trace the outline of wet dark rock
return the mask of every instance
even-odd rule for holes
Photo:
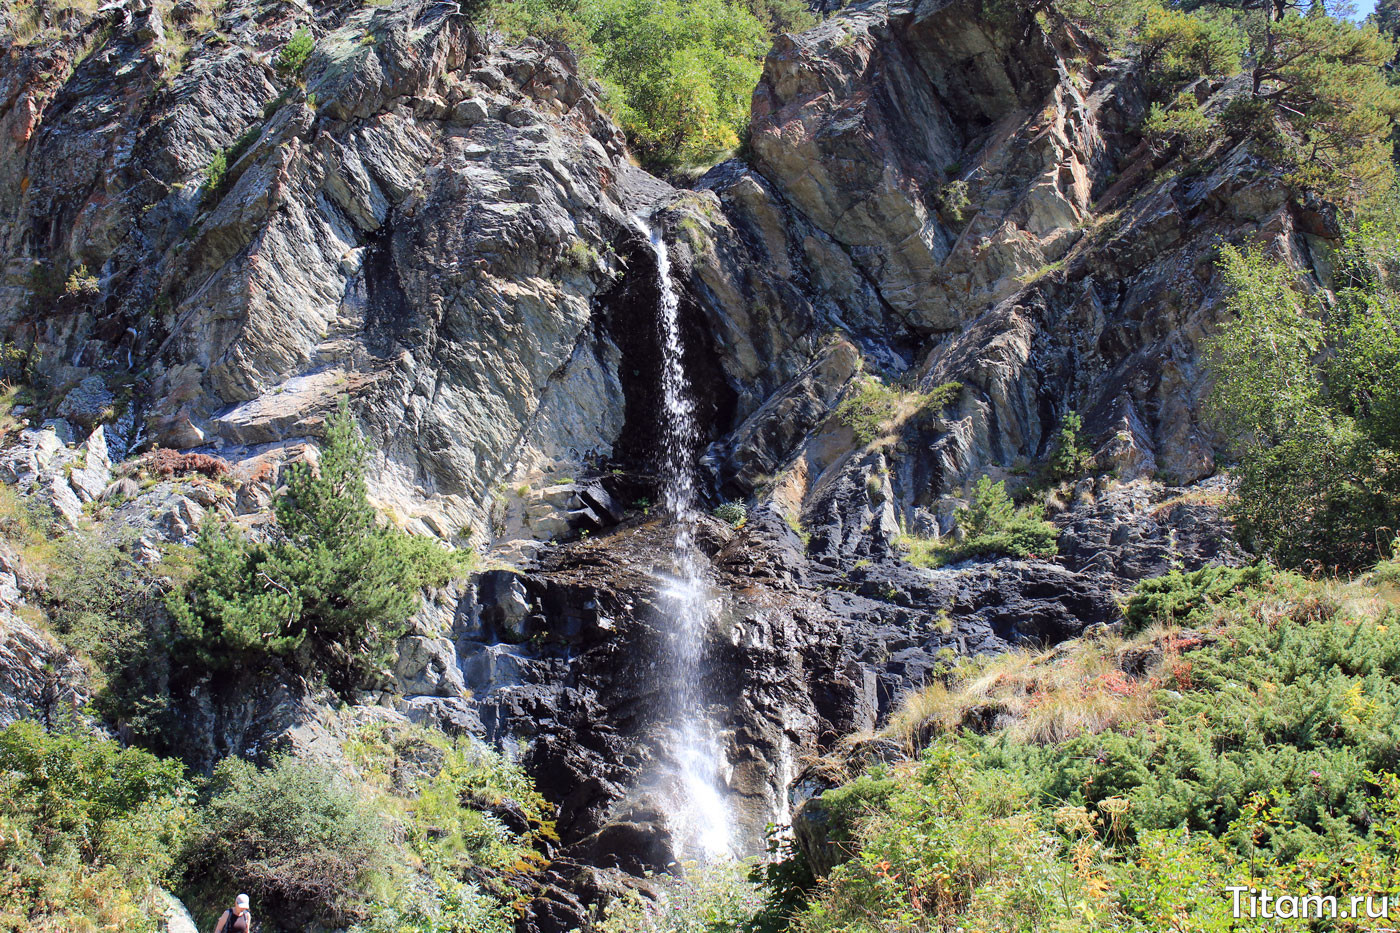
[[[840,843],[832,839],[833,817],[828,806],[817,796],[803,802],[793,815],[792,828],[795,843],[816,877],[826,877],[837,864],[847,860],[850,856],[849,851],[844,851]]]
[[[676,858],[670,833],[661,814],[653,812],[648,820],[637,814],[628,814],[628,818],[611,821],[595,832],[581,839],[566,850],[567,856],[582,863],[602,868],[616,868],[635,876],[665,871],[672,865]]]

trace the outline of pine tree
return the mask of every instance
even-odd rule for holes
[[[1315,12],[1305,16],[1290,16],[1270,25],[1255,52],[1251,79],[1254,98],[1268,103],[1298,139],[1295,149],[1304,182],[1355,200],[1387,187],[1392,178],[1388,143],[1392,124],[1400,110],[1400,90],[1388,84],[1383,69],[1395,54],[1395,45],[1370,26],[1364,27]]]
[[[958,513],[958,525],[970,537],[997,533],[1013,523],[1015,516],[1015,507],[1002,482],[993,482],[990,477],[984,475],[978,479],[973,491],[972,500],[967,509]]]
[[[276,525],[267,541],[250,542],[240,531],[218,522],[205,525],[196,548],[195,575],[188,586],[167,600],[185,656],[202,667],[217,669],[279,657],[292,659],[307,674],[325,677],[337,690],[350,691],[378,671],[418,603],[422,587],[443,585],[464,567],[462,554],[379,523],[369,500],[364,471],[369,450],[344,401],[329,420],[317,468],[304,463],[289,468],[285,491],[273,504]]]

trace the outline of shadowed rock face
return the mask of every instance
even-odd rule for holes
[[[668,740],[658,715],[667,624],[655,593],[672,534],[653,511],[659,387],[655,263],[631,220],[643,213],[665,234],[680,290],[685,362],[703,428],[702,485],[712,501],[746,499],[750,517],[743,529],[705,522],[718,608],[704,657],[709,718],[720,725],[743,845],[798,801],[795,761],[848,733],[877,726],[902,695],[936,675],[939,654],[1056,641],[1117,617],[1116,601],[1138,578],[1243,557],[1219,516],[1214,439],[1199,415],[1207,385],[1198,347],[1222,313],[1214,253],[1220,240],[1258,242],[1329,284],[1312,248],[1335,235],[1323,206],[1292,201],[1276,170],[1245,147],[1221,143],[1182,174],[1158,176],[1165,159],[1133,135],[1145,109],[1134,73],[1070,27],[1019,18],[980,0],[856,3],[805,35],[777,39],[755,94],[750,159],[717,165],[692,189],[679,189],[632,166],[623,138],[567,55],[533,44],[509,48],[450,4],[260,6],[233,0],[219,20],[224,40],[187,34],[141,0],[125,0],[43,48],[5,47],[0,80],[0,332],[30,355],[45,388],[28,430],[0,456],[0,479],[40,492],[74,522],[111,477],[97,449],[118,460],[151,444],[221,454],[248,478],[302,454],[337,396],[346,393],[381,452],[372,472],[374,494],[392,517],[415,530],[474,542],[498,568],[429,600],[403,640],[397,664],[356,715],[408,717],[487,737],[520,756],[560,810],[561,849],[522,930],[568,930],[628,872],[665,866],[671,850],[664,819],[633,783]],[[900,559],[900,529],[944,534],[967,483],[986,472],[1018,489],[1070,410],[1079,411],[1098,466],[1054,511],[1061,556],[920,571]],[[201,693],[185,718],[197,762],[277,747],[335,756],[340,735],[316,700],[274,683],[234,710]],[[151,549],[188,538],[205,511],[265,518],[271,487],[265,476],[230,498],[197,502],[165,483],[115,513]],[[962,387],[944,410],[915,415],[874,445],[861,445],[833,410],[862,372],[923,391],[954,380]],[[21,633],[0,654],[5,715],[33,708],[34,673],[57,649]],[[271,61],[300,22],[318,35],[303,89],[285,83]],[[167,32],[194,42],[178,70],[159,58]],[[1197,95],[1214,109],[1239,89],[1201,84]],[[207,168],[223,150],[228,172],[210,185]]]

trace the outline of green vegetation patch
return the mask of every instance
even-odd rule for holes
[[[750,5],[738,0],[503,0],[493,7],[494,18],[507,33],[517,36],[533,36],[568,45],[577,53],[581,68],[602,82],[606,102],[644,162],[665,167],[714,161],[720,153],[736,149],[746,131],[751,97],[771,40],[765,21],[811,18],[790,2]]]
[[[54,931],[114,929],[155,930],[164,916],[160,887],[179,893],[205,929],[211,929],[234,891],[249,892],[262,927],[272,933],[320,925],[367,933],[440,930],[509,933],[518,892],[509,879],[544,864],[535,846],[556,840],[542,800],[519,768],[471,739],[453,739],[428,728],[388,725],[364,728],[348,744],[354,769],[283,757],[263,768],[236,758],[224,759],[207,782],[188,779],[180,762],[122,746],[107,737],[78,730],[48,732],[34,722],[19,722],[0,732],[0,930]],[[510,810],[526,823],[512,829],[497,814]]]
[[[867,376],[860,379],[847,393],[836,409],[836,416],[854,432],[857,442],[864,446],[868,446],[896,432],[912,418],[923,413],[938,411],[950,404],[961,389],[960,383],[945,383],[925,393],[889,385],[874,376]]]
[[[957,534],[935,539],[924,538],[914,535],[902,535],[899,543],[905,550],[907,559],[916,566],[937,567],[971,558],[1003,555],[1023,558],[1036,556],[1047,557],[1057,554],[1058,529],[1044,518],[1043,505],[1032,503],[1017,507],[1006,492],[1004,482],[994,482],[984,475],[976,482],[969,505],[959,508],[956,514]]]
[[[743,501],[726,501],[714,509],[714,516],[736,528],[743,526],[748,520],[748,509]]]
[[[157,908],[155,885],[166,879],[176,865],[190,813],[191,791],[180,764],[134,749],[124,749],[114,741],[75,732],[47,732],[34,722],[18,722],[0,730],[0,930],[148,929]]]
[[[1360,569],[1389,554],[1400,522],[1400,309],[1391,273],[1400,257],[1394,212],[1351,233],[1338,258],[1342,280],[1335,307],[1326,307],[1288,265],[1257,252],[1224,246],[1219,268],[1227,286],[1229,319],[1207,346],[1207,360],[1216,378],[1209,411],[1216,427],[1233,442],[1237,487],[1229,509],[1242,538],[1256,550],[1287,566]]]
[[[1222,605],[1240,605],[1257,595],[1256,587],[1268,579],[1272,572],[1264,563],[1241,568],[1209,565],[1192,572],[1172,571],[1164,576],[1141,582],[1125,606],[1123,623],[1126,633],[1136,633],[1153,624],[1191,625],[1206,621],[1214,615]]]
[[[299,77],[304,71],[315,48],[315,38],[308,29],[302,27],[297,29],[279,52],[275,65],[278,74],[285,79],[293,79]]]

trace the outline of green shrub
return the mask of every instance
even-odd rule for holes
[[[713,513],[715,517],[727,523],[736,528],[740,527],[747,521],[748,513],[746,504],[741,501],[727,501],[716,507]]]
[[[138,750],[124,749],[111,739],[77,732],[48,733],[32,722],[17,722],[0,730],[0,930],[62,931],[92,929],[152,929],[158,915],[153,886],[166,883],[186,828],[189,790],[180,765]]]
[[[1051,476],[1058,480],[1071,479],[1082,475],[1090,469],[1092,462],[1091,452],[1080,444],[1080,433],[1083,428],[1082,417],[1072,411],[1066,414],[1057,436],[1049,464]]]
[[[1142,133],[1160,147],[1174,141],[1181,141],[1184,156],[1190,158],[1200,155],[1209,145],[1217,134],[1214,125],[1200,108],[1194,96],[1189,93],[1181,93],[1169,108],[1155,102],[1151,107],[1142,127]]]
[[[1400,760],[1400,730],[1393,715],[1400,706],[1400,639],[1393,634],[1392,618],[1365,623],[1337,616],[1337,606],[1308,594],[1300,581],[1282,576],[1234,610],[1245,618],[1229,625],[1224,636],[1167,665],[1177,693],[1156,728],[1112,737],[1081,738],[1022,758],[1026,769],[1040,776],[1044,794],[1094,805],[1107,797],[1121,797],[1132,801],[1125,821],[1136,833],[1182,826],[1223,836],[1241,815],[1251,794],[1267,795],[1279,809],[1281,821],[1248,842],[1285,860],[1366,838],[1372,829],[1373,773],[1392,770]]]
[[[92,711],[126,738],[154,741],[166,725],[166,627],[160,605],[165,568],[140,565],[129,554],[132,535],[109,537],[90,527],[66,528],[56,523],[52,509],[8,485],[0,489],[0,537],[16,552],[28,571],[43,579],[45,585],[28,598],[36,609],[42,610],[47,628],[63,646],[87,663]],[[54,710],[44,710],[46,720]]]
[[[154,741],[170,726],[166,682],[169,672],[165,626],[159,610],[163,590],[155,569],[138,564],[122,546],[91,531],[75,528],[50,543],[46,589],[41,603],[53,632],[66,647],[93,662],[92,706],[105,722],[121,728],[129,736]]]
[[[1261,563],[1243,568],[1209,565],[1192,572],[1172,571],[1165,575],[1140,582],[1124,608],[1124,630],[1129,633],[1139,632],[1156,623],[1185,626],[1201,623],[1211,618],[1221,605],[1237,604],[1253,595],[1253,588],[1268,580],[1271,574],[1267,565]]]
[[[325,766],[283,758],[264,771],[240,759],[227,758],[214,769],[209,800],[192,832],[186,852],[186,873],[206,895],[212,915],[229,891],[246,891],[279,928],[297,928],[312,921],[341,926],[359,914],[373,880],[389,868],[391,853],[385,820],[355,788]]]
[[[1080,933],[1109,930],[1143,933],[1168,929],[1221,933],[1243,928],[1230,915],[1229,885],[1300,894],[1331,890],[1371,891],[1400,854],[1396,844],[1400,788],[1392,775],[1377,776],[1380,792],[1373,800],[1377,821],[1372,841],[1342,840],[1304,859],[1291,860],[1250,843],[1285,828],[1288,820],[1272,794],[1245,794],[1237,817],[1219,833],[1174,828],[1147,831],[1132,839],[1123,826],[1137,802],[1107,797],[1101,810],[1040,795],[1028,772],[987,762],[976,748],[946,739],[927,749],[920,764],[904,767],[898,790],[861,820],[859,850],[817,887],[786,928],[798,933],[839,933],[912,929],[1052,931]]]
[[[1338,308],[1328,311],[1298,285],[1296,273],[1285,264],[1227,246],[1221,250],[1221,270],[1229,290],[1230,319],[1207,345],[1207,360],[1216,378],[1209,409],[1214,425],[1233,442],[1238,482],[1230,510],[1241,537],[1256,550],[1288,566],[1311,564],[1359,569],[1378,560],[1400,523],[1400,396],[1393,388],[1400,369],[1400,310],[1379,272],[1340,292]],[[1353,235],[1352,254],[1363,269],[1392,261],[1394,234],[1380,231]]]
[[[1202,16],[1154,5],[1146,10],[1137,32],[1139,65],[1152,83],[1159,87],[1171,87],[1200,76],[1238,74],[1246,41],[1245,33],[1229,20]]]
[[[496,882],[464,884],[462,878],[492,878],[496,872],[514,873],[540,865],[532,844],[539,838],[558,842],[546,817],[547,805],[518,766],[471,738],[450,739],[434,729],[377,724],[360,730],[347,745],[347,751],[370,783],[381,789],[376,809],[397,816],[404,843],[386,882],[375,887],[390,891],[371,900],[368,917],[353,929],[355,933],[396,933],[404,929],[470,930],[474,933],[508,933],[512,928],[508,906],[516,892]],[[528,835],[516,835],[487,810],[504,806],[514,807],[531,823]]]
[[[300,75],[304,70],[315,47],[315,38],[307,28],[303,27],[297,29],[279,53],[276,63],[276,71],[285,79],[291,79]]]
[[[79,265],[70,275],[65,284],[65,294],[75,297],[92,298],[98,295],[100,288],[99,280],[90,273],[85,265]]]
[[[13,384],[28,380],[32,373],[31,358],[31,352],[22,349],[14,343],[0,341],[0,383]],[[37,357],[37,350],[33,355]]]
[[[898,782],[883,769],[876,768],[871,772],[857,776],[854,780],[826,791],[820,796],[820,805],[826,821],[826,841],[838,855],[838,862],[859,849],[859,834],[863,824],[869,815],[887,804],[899,788]]]
[[[412,881],[393,888],[392,897],[373,901],[367,908],[368,917],[350,927],[346,933],[416,933],[420,931],[432,931],[482,933],[514,933],[513,912],[497,900],[483,892],[479,885],[435,872],[428,883]]]
[[[836,409],[836,417],[853,430],[857,443],[867,446],[895,432],[908,420],[922,413],[939,411],[950,403],[961,389],[959,383],[948,383],[924,393],[887,385],[875,377],[864,377],[847,393]]]
[[[260,138],[264,124],[254,123],[243,131],[227,148],[216,152],[206,172],[205,191],[217,198],[221,195],[229,183],[229,169],[237,163],[254,143]]]
[[[226,151],[221,149],[215,153],[206,170],[206,178],[203,186],[206,191],[213,192],[221,190],[227,175],[228,165],[228,159]]]
[[[956,545],[957,559],[978,554],[1001,553],[1022,557],[1033,555],[1048,556],[1056,554],[1058,532],[1054,525],[1043,520],[1043,509],[1038,503],[1015,508],[1001,482],[993,483],[984,475],[975,486],[971,506],[956,513],[959,526],[966,538]]]
[[[633,891],[609,904],[606,910],[606,919],[596,927],[598,933],[734,933],[747,928],[746,923],[759,906],[760,898],[756,886],[746,878],[743,865],[736,861],[689,868],[683,876],[664,875],[654,882],[659,895],[654,902]]]
[[[505,880],[543,865],[533,846],[540,839],[556,843],[545,802],[519,768],[472,738],[451,739],[439,731],[417,726],[378,724],[360,729],[344,745],[353,768],[340,773],[316,762],[279,759],[265,770],[232,758],[219,765],[186,855],[189,889],[213,918],[227,891],[249,889],[271,929],[296,930],[315,922],[351,927],[352,933],[396,933],[425,930],[507,933],[512,929],[510,905],[518,892]],[[530,821],[528,833],[516,834],[489,810],[507,806]]]
[[[971,503],[955,513],[961,538],[927,539],[906,535],[900,541],[910,562],[920,566],[936,567],[976,557],[1006,555],[1015,557],[1052,556],[1057,553],[1058,529],[1043,517],[1043,505],[1030,504],[1017,508],[1008,495],[1003,482],[993,483],[989,477],[983,475],[974,488]]]
[[[818,18],[804,0],[748,0],[748,8],[765,28],[770,33],[803,33],[817,24]]]
[[[966,222],[972,206],[969,198],[967,182],[961,179],[953,179],[942,186],[939,190],[937,197],[938,208],[943,215],[955,225],[960,225]]]
[[[1054,830],[1037,819],[1025,779],[1005,773],[983,771],[949,744],[930,748],[920,766],[905,770],[884,801],[863,813],[856,827],[861,846],[815,890],[812,902],[797,915],[791,929],[805,933],[915,929],[1068,930],[1076,915],[1075,902],[1083,898],[1083,885],[1063,863],[1063,847]],[[918,927],[900,922],[917,919]]]
[[[303,464],[288,470],[285,491],[272,503],[277,522],[267,541],[250,541],[235,527],[212,521],[201,527],[191,581],[166,600],[175,623],[177,655],[202,669],[253,668],[271,656],[289,660],[309,675],[324,677],[339,691],[351,690],[382,669],[406,621],[418,607],[423,587],[444,585],[466,566],[466,555],[446,550],[434,541],[380,525],[368,500],[364,472],[368,450],[343,399],[339,411],[329,419],[317,470]]]

